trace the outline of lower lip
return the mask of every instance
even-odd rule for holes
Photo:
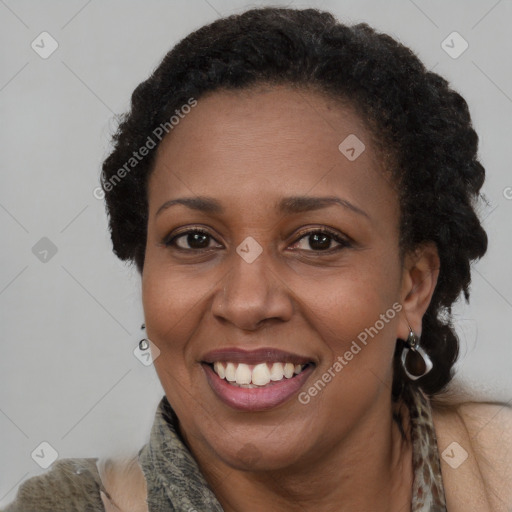
[[[245,411],[262,411],[274,408],[290,399],[294,394],[298,392],[313,370],[314,366],[310,365],[299,374],[289,379],[285,377],[281,380],[260,388],[245,388],[234,386],[218,376],[208,364],[202,364],[209,384],[211,388],[220,400],[227,405],[235,409]]]

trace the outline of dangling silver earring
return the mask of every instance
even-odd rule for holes
[[[401,361],[404,371],[409,379],[414,381],[424,376],[433,369],[433,364],[430,358],[420,345],[418,336],[412,331],[411,327],[409,327],[410,331],[404,348],[401,355]]]
[[[148,339],[144,338],[139,341],[139,349],[142,351],[144,351],[148,349],[149,347]],[[145,325],[144,322],[141,326],[141,330],[145,330]]]

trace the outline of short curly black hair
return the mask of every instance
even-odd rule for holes
[[[158,140],[142,159],[133,160],[139,149],[150,146],[148,137],[158,132],[182,106],[210,91],[225,89],[241,89],[260,84],[278,84],[310,88],[353,105],[367,125],[384,160],[392,163],[390,171],[400,199],[400,247],[402,251],[410,250],[427,241],[434,241],[441,261],[438,282],[428,309],[423,318],[422,344],[434,363],[434,369],[416,382],[428,395],[438,393],[450,382],[459,348],[451,317],[451,307],[462,291],[469,301],[470,262],[484,255],[487,248],[487,237],[474,210],[486,173],[477,158],[478,137],[473,128],[466,101],[439,75],[428,71],[412,51],[388,35],[377,32],[365,23],[349,26],[339,23],[332,14],[314,9],[295,9],[263,7],[220,19],[191,33],[168,52],[151,76],[136,87],[131,98],[131,110],[122,117],[113,139],[114,148],[103,164],[101,179],[105,196],[114,253],[121,259],[135,262],[139,272],[143,271],[148,211],[147,184],[154,163]],[[396,396],[405,381],[398,362],[399,346],[397,342],[393,391]]]

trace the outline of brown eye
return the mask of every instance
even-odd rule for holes
[[[209,248],[209,244],[213,237],[205,231],[196,229],[194,230],[189,230],[174,236],[165,242],[165,246],[174,246],[183,250],[200,250]]]
[[[332,238],[328,235],[321,233],[313,233],[315,234],[310,234],[308,238],[308,242],[313,249],[324,250],[329,249],[332,241]]]
[[[315,252],[319,252],[333,250],[338,250],[342,248],[348,247],[351,245],[348,241],[337,234],[328,230],[323,229],[321,230],[316,230],[307,232],[302,235],[294,245],[299,244],[303,239],[305,242],[311,249],[306,247],[297,247],[301,250],[309,251],[312,249]],[[337,243],[339,247],[330,247],[333,241]]]

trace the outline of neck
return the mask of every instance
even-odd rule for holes
[[[216,458],[214,463],[209,460],[201,460],[201,449],[197,452],[190,446],[206,479],[222,506],[225,512],[255,512],[273,510],[287,510],[291,511],[314,510],[320,512],[341,512],[357,510],[377,510],[384,511],[409,510],[413,477],[412,468],[412,448],[409,432],[409,417],[407,408],[402,404],[397,406],[402,415],[407,435],[404,439],[396,422],[393,418],[390,405],[381,401],[374,412],[370,413],[337,445],[310,456],[293,465],[279,470],[254,472],[242,471],[223,465]]]

